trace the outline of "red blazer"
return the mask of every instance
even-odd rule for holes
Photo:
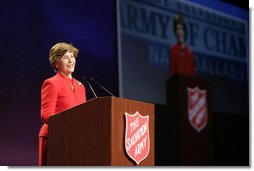
[[[47,137],[48,135],[48,118],[51,116],[70,108],[80,104],[86,101],[86,93],[85,88],[82,83],[81,83],[75,79],[70,79],[66,77],[59,73],[56,74],[56,75],[44,81],[41,91],[41,117],[44,124],[43,125],[40,131],[39,136],[43,136]],[[72,85],[73,83],[73,87],[72,89]]]
[[[175,74],[190,76],[194,76],[196,75],[195,70],[194,58],[193,54],[190,49],[186,46],[182,49],[179,44],[175,44],[170,48],[169,57],[170,66],[169,67],[169,77],[173,76]]]

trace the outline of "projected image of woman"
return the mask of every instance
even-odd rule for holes
[[[186,45],[185,40],[185,39],[187,32],[185,23],[183,17],[177,14],[174,18],[173,23],[173,27],[175,36],[177,40],[177,43],[171,46],[169,54],[169,77],[171,77],[176,74],[188,76],[194,76],[196,75],[195,70],[194,57],[192,52],[190,48]]]
[[[57,43],[51,48],[49,56],[49,60],[51,65],[56,72],[55,76],[45,80],[42,86],[41,93],[41,118],[43,122],[43,125],[39,133],[39,166],[43,166],[47,165],[47,148],[48,126],[48,118],[51,116],[77,105],[86,101],[86,94],[85,87],[78,81],[72,77],[72,73],[74,72],[78,50],[72,44],[64,43]]]

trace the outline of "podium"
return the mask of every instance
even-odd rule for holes
[[[168,159],[167,165],[199,166],[204,166],[213,165],[213,153],[214,149],[213,144],[213,128],[212,97],[212,89],[211,84],[208,80],[178,75],[175,75],[167,81],[167,94],[168,116],[162,116],[164,120],[168,121],[166,128],[164,135],[168,134],[169,140],[165,152],[171,155]],[[195,100],[193,104],[191,104],[191,100]],[[198,99],[200,95],[200,101]]]
[[[49,166],[132,166],[137,165],[126,153],[125,148],[125,113],[134,114],[137,110],[142,115],[149,115],[150,150],[146,158],[138,164],[138,166],[154,166],[154,104],[121,98],[113,97],[100,97],[91,100],[55,115],[49,118],[48,127],[48,151],[47,162]]]

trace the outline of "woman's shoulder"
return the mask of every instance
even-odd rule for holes
[[[172,53],[178,53],[178,52],[180,48],[180,46],[176,43],[177,44],[172,44],[170,47],[171,54]]]
[[[43,85],[48,84],[57,84],[58,81],[59,83],[59,77],[58,79],[57,75],[55,75],[49,78],[44,81]]]
[[[170,47],[171,50],[174,49],[178,48],[178,44],[176,43],[177,44],[172,44]]]
[[[55,80],[56,79],[56,75],[53,76],[46,79],[44,80],[48,82]]]

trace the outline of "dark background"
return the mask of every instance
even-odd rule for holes
[[[38,157],[38,134],[42,123],[40,119],[40,94],[41,86],[44,80],[55,74],[48,61],[48,53],[51,46],[58,42],[69,42],[74,44],[80,50],[77,61],[76,70],[73,76],[80,80],[82,75],[93,77],[117,96],[118,92],[117,52],[116,13],[116,2],[113,0],[100,0],[94,1],[72,0],[39,1],[41,0],[12,0],[1,2],[0,11],[0,19],[1,23],[0,32],[1,63],[0,90],[0,114],[1,118],[0,131],[1,136],[0,147],[0,165],[18,165],[22,166],[31,165],[37,165]],[[238,115],[219,113],[215,113],[215,157],[216,165],[248,165],[249,161],[249,115]],[[156,105],[156,112],[164,113],[164,106]],[[241,8],[248,10],[247,1],[242,2]],[[107,94],[95,87],[97,93],[101,96]],[[86,84],[89,99],[93,98],[91,92]],[[160,161],[156,160],[157,164],[160,165]]]
[[[0,132],[1,136],[0,147],[0,165],[37,165],[38,157],[38,134],[42,123],[40,119],[40,92],[43,81],[55,74],[49,63],[48,58],[49,50],[56,42],[69,42],[74,44],[80,51],[77,59],[77,63],[74,77],[81,81],[82,74],[87,77],[92,76],[99,82],[112,91],[114,94],[118,95],[118,80],[117,76],[116,45],[115,6],[115,2],[102,0],[96,1],[85,1],[59,0],[51,1],[29,0],[16,0],[1,2],[0,22],[1,20],[0,35],[1,39],[0,43],[1,53],[2,72],[0,78],[1,82],[0,89],[0,107],[1,119]],[[88,94],[88,99],[93,97],[86,83]],[[96,90],[98,95],[106,95],[99,89]]]

